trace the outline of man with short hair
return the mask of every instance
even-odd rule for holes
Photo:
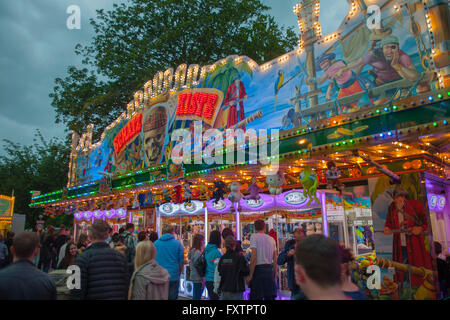
[[[183,269],[184,263],[184,250],[181,243],[175,239],[173,226],[169,225],[165,225],[162,231],[163,235],[154,243],[157,253],[155,258],[159,265],[160,265],[168,271],[170,275],[169,290],[169,295],[168,300],[177,300],[178,296],[179,284],[180,275]]]
[[[278,255],[277,263],[281,266],[287,263],[287,274],[288,286],[291,292],[291,300],[301,300],[305,298],[304,294],[296,283],[295,278],[295,262],[294,258],[295,250],[296,245],[306,236],[305,231],[301,228],[297,228],[294,232],[294,238],[286,242],[284,250]]]
[[[274,239],[265,233],[265,222],[262,220],[258,220],[254,223],[256,233],[251,235],[250,242],[251,253],[250,266],[250,274],[247,281],[251,289],[250,294],[250,300],[273,300],[277,295],[276,284],[275,280],[277,276],[277,253],[275,241]]]
[[[120,235],[122,235],[127,249],[126,251],[126,255],[129,263],[134,261],[135,253],[137,242],[137,240],[134,234],[135,227],[133,223],[127,223],[125,227],[125,231]]]
[[[295,258],[296,262],[295,269],[296,281],[309,300],[351,300],[351,298],[347,298],[343,292],[341,286],[341,253],[337,242],[322,235],[315,234],[305,238],[298,243],[295,250]]]
[[[39,240],[37,234],[33,232],[23,232],[15,238],[11,247],[11,252],[13,256],[13,264],[5,268],[0,271],[0,300],[56,300],[56,287],[54,282],[49,275],[37,269],[32,262],[39,252]]]
[[[128,295],[129,281],[128,267],[126,258],[120,253],[115,251],[105,242],[108,237],[109,225],[106,221],[96,220],[92,225],[89,231],[89,238],[92,244],[80,255],[75,259],[75,265],[79,266],[81,274],[81,288],[70,290],[70,296],[72,300],[126,300]]]

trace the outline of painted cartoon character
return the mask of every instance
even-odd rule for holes
[[[327,187],[328,189],[332,189],[334,188],[342,193],[345,187],[344,186],[339,180],[341,173],[337,166],[335,162],[331,161],[330,161],[328,162],[327,163],[327,167],[328,169],[326,173]]]
[[[229,128],[241,121],[245,120],[244,106],[242,102],[247,100],[248,98],[244,85],[239,74],[237,74],[233,77],[232,84],[228,88],[226,94],[224,98],[224,106],[229,107],[227,123],[226,128]],[[245,125],[242,129],[245,130]],[[239,112],[237,111],[239,106]]]
[[[336,53],[327,53],[319,57],[316,61],[317,71],[321,70],[325,73],[318,79],[312,78],[307,79],[307,82],[321,85],[328,80],[329,82],[328,88],[326,94],[326,101],[331,100],[332,90],[335,86],[338,91],[337,100],[363,91],[367,88],[373,88],[374,84],[370,80],[355,73],[347,68],[345,61],[340,60],[336,60]],[[342,111],[347,112],[358,110],[356,102],[351,105],[354,109],[344,107]]]
[[[303,193],[304,197],[309,196],[309,200],[306,205],[310,205],[313,199],[318,203],[319,203],[319,199],[318,199],[316,194],[318,185],[318,181],[317,176],[310,168],[305,168],[300,174],[300,180],[303,186]]]
[[[183,202],[182,195],[182,187],[181,185],[177,185],[173,188],[174,192],[173,195],[173,199],[174,203],[182,204],[181,203]]]
[[[192,196],[191,184],[190,182],[186,182],[184,185],[184,194],[185,202],[189,204],[191,204]]]
[[[214,203],[216,204],[220,201],[218,200],[224,199],[224,197],[226,186],[224,182],[222,181],[215,181],[214,184],[215,189],[213,192],[213,198],[215,199]]]
[[[269,175],[266,176],[266,182],[269,187],[269,192],[273,195],[277,195],[281,194],[282,190],[281,186],[285,183],[284,174],[279,171],[275,174]]]
[[[260,199],[259,193],[262,193],[263,190],[257,185],[257,181],[256,177],[252,177],[252,183],[248,188],[246,191],[246,192],[250,192],[250,194],[244,198],[247,200],[251,199],[257,201]]]
[[[240,201],[244,196],[243,195],[240,191],[241,189],[241,183],[239,182],[232,182],[229,187],[230,189],[230,193],[228,196],[228,198],[233,204],[231,211],[234,211],[234,203],[238,203],[238,210],[241,210]]]

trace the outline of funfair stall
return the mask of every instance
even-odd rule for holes
[[[182,203],[196,200],[203,203],[202,214],[180,213],[172,217],[156,212],[152,221],[174,223],[188,248],[191,233],[231,227],[244,244],[252,230],[252,221],[261,216],[274,231],[280,247],[296,226],[304,226],[309,233],[321,232],[353,250],[358,260],[354,275],[355,280],[371,299],[436,299],[438,283],[435,276],[433,240],[448,246],[448,211],[450,91],[448,3],[442,0],[414,1],[369,1],[380,8],[380,28],[369,29],[366,22],[369,17],[367,1],[351,0],[351,9],[335,32],[322,36],[319,19],[320,0],[303,0],[293,9],[300,26],[299,48],[260,64],[248,57],[233,55],[206,66],[184,64],[158,72],[135,93],[132,102],[124,101],[125,112],[103,130],[98,141],[93,141],[93,125],[86,123],[86,132],[73,133],[67,186],[61,190],[32,197],[31,208],[44,208],[46,215],[79,213],[77,220],[87,225],[93,221],[94,210],[157,210],[166,203]],[[369,289],[367,283],[371,264],[380,267],[379,287]],[[399,225],[397,210],[406,211],[412,218]],[[301,200],[298,193],[282,194],[294,190],[308,199],[305,206],[295,203]],[[118,215],[115,221],[118,226],[131,218]],[[402,256],[400,248],[406,236],[406,255]]]

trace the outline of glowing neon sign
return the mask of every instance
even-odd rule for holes
[[[142,114],[138,114],[131,120],[129,122],[116,136],[113,141],[115,152],[117,155],[123,150],[125,146],[137,136],[141,130],[142,126]]]

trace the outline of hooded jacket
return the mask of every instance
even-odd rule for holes
[[[171,234],[164,234],[154,243],[156,250],[156,257],[155,259],[158,264],[169,272],[170,277],[170,281],[175,281],[179,280],[180,274],[180,264],[184,264],[184,250],[182,244]]]
[[[218,250],[217,245],[209,243],[205,248],[205,259],[207,263],[206,269],[205,280],[208,281],[214,281],[214,277],[216,265],[216,260],[220,259],[221,255],[220,251]]]
[[[169,292],[169,284],[170,276],[167,270],[160,266],[155,260],[151,260],[139,267],[133,275],[131,281],[129,297],[130,300],[167,300]]]

